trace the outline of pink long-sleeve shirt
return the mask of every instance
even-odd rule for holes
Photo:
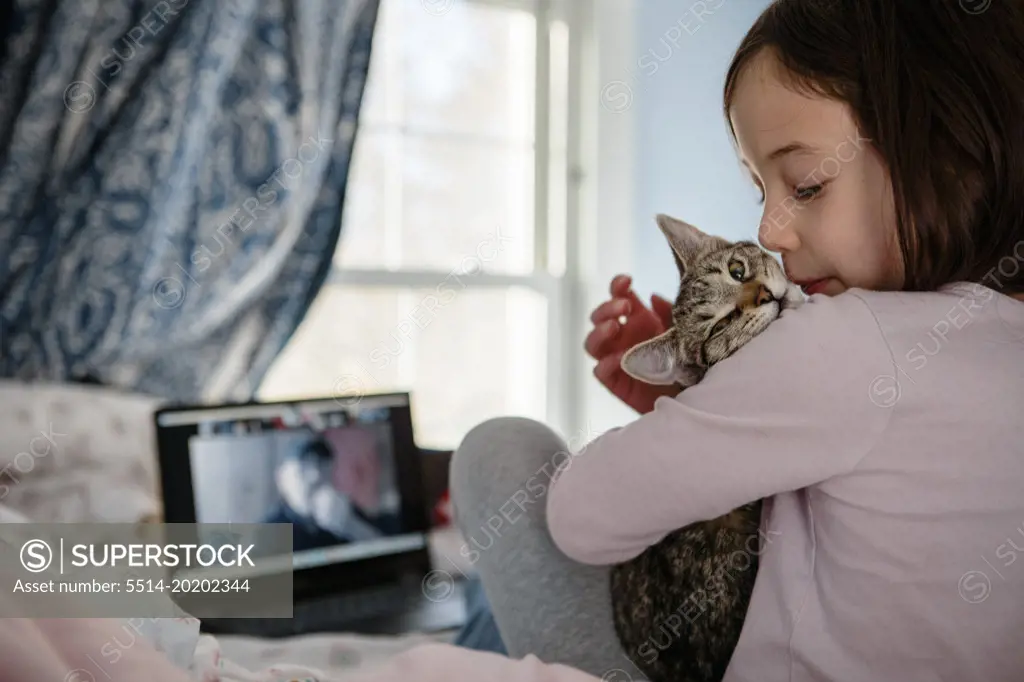
[[[980,285],[959,284],[931,293],[881,293],[853,290],[833,298],[816,295],[800,308],[786,312],[762,334],[677,397],[659,399],[652,412],[591,442],[556,474],[548,495],[549,529],[557,545],[569,556],[588,564],[614,564],[634,557],[675,529],[719,516],[744,503],[766,497],[760,539],[749,548],[761,558],[759,572],[742,634],[725,678],[726,682],[824,681],[847,682],[1015,681],[1024,679],[1024,559],[1024,477],[1024,303]],[[697,623],[709,596],[699,594],[677,607],[678,617]],[[730,561],[731,570],[748,570],[750,557],[741,554]],[[657,649],[672,631],[669,623],[651,644]],[[626,652],[637,661],[652,652]]]

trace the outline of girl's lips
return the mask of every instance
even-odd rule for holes
[[[827,285],[829,281],[829,278],[822,279],[798,283],[805,295],[810,296],[823,290]]]

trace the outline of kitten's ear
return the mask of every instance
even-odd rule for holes
[[[685,275],[686,264],[690,262],[694,253],[716,241],[722,241],[720,237],[709,235],[692,225],[680,220],[664,214],[657,214],[656,222],[668,241],[671,247],[681,274]]]
[[[667,385],[680,384],[686,387],[698,382],[703,374],[695,366],[681,363],[678,357],[679,350],[675,330],[671,329],[658,336],[634,346],[623,355],[620,365],[625,372],[632,377],[645,383],[657,385]]]

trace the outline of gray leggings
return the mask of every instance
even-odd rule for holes
[[[532,653],[544,662],[569,665],[612,682],[642,679],[642,674],[624,653],[613,628],[608,582],[609,567],[584,565],[567,558],[553,543],[546,524],[546,494],[551,476],[569,457],[567,444],[546,425],[524,418],[498,418],[484,422],[470,431],[452,457],[450,484],[456,523],[466,541],[461,553],[475,565],[509,655],[516,659]]]

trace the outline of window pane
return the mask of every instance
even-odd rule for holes
[[[355,394],[397,390],[412,391],[417,442],[422,447],[454,448],[469,429],[489,417],[514,414],[543,420],[546,415],[546,299],[526,288],[494,289],[463,288],[452,278],[432,288],[419,290],[329,286],[322,291],[306,319],[261,386],[261,399],[337,395],[342,403]]]
[[[522,274],[533,271],[534,161],[533,157],[536,53],[536,20],[531,12],[458,0],[391,0],[382,3],[347,194],[343,231],[335,261],[341,267],[397,270],[403,268],[448,270],[474,254],[480,243],[500,231],[503,249],[483,264],[487,271]]]
[[[453,0],[387,0],[381,6],[362,121],[368,126],[406,127],[526,143],[533,141],[536,22],[531,12]]]
[[[525,274],[533,270],[533,236],[534,172],[532,149],[489,146],[452,140],[384,134],[364,133],[357,143],[357,156],[347,197],[343,231],[334,261],[341,267],[438,269],[448,273],[466,258],[479,257],[484,271]]]
[[[342,218],[342,230],[334,256],[335,264],[358,268],[396,268],[395,258],[399,255],[395,248],[391,249],[391,258],[387,256],[387,242],[384,228],[400,218],[400,207],[394,201],[388,202],[391,195],[400,196],[400,188],[388,189],[386,167],[395,157],[395,151],[387,148],[388,138],[360,133],[357,138],[352,158]]]

